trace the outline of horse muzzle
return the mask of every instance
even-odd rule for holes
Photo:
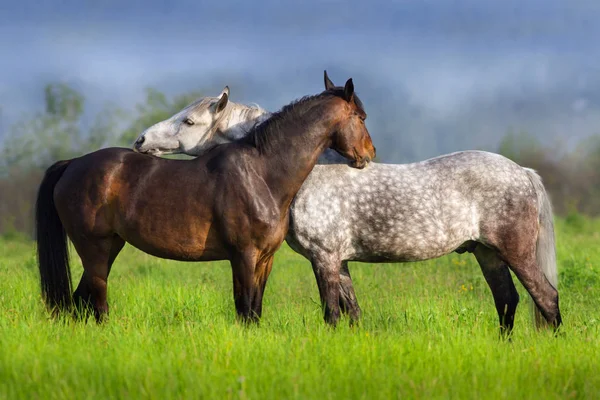
[[[136,152],[142,153],[146,152],[142,150],[143,143],[145,142],[145,136],[143,135],[139,137],[136,140],[133,145],[133,150]]]
[[[372,159],[368,156],[360,158],[356,158],[351,164],[351,166],[358,169],[362,169],[366,167],[366,166],[371,160]]]

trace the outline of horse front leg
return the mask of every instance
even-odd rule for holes
[[[252,311],[252,303],[256,290],[254,279],[254,275],[256,263],[256,257],[254,252],[249,252],[237,254],[233,257],[231,261],[233,280],[233,287],[234,301],[238,318],[245,323],[256,322],[259,320]]]
[[[340,262],[333,262],[315,258],[311,262],[318,286],[322,305],[324,309],[324,318],[327,323],[333,326],[336,326],[340,316]]]
[[[261,318],[262,314],[262,302],[265,289],[268,278],[272,269],[274,258],[273,254],[263,261],[258,263],[255,269],[254,274],[254,279],[256,290],[253,297],[252,301],[251,310],[252,314],[257,318],[257,320]]]

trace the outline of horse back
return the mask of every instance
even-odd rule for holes
[[[178,243],[172,248],[183,248],[185,254],[174,258],[194,257],[192,249],[210,246],[211,238],[216,238],[217,233],[211,230],[215,180],[207,179],[206,168],[192,161],[171,160],[140,154],[127,149],[107,148],[72,160],[55,190],[55,200],[59,214],[68,232],[75,232],[94,237],[101,237],[116,234],[144,251],[162,256],[172,256],[161,252],[165,237]],[[163,237],[163,244],[158,241],[158,237]]]

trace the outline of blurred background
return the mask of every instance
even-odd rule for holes
[[[311,1],[133,1],[1,1],[0,7],[0,235],[32,234],[32,206],[43,171],[55,160],[69,158],[108,146],[128,146],[148,126],[175,113],[197,97],[218,94],[225,84],[231,87],[231,101],[256,103],[272,111],[299,97],[323,91],[323,69],[327,69],[333,81],[341,85],[351,76],[369,114],[367,123],[378,150],[379,162],[407,163],[458,150],[481,149],[501,153],[524,166],[536,168],[542,176],[559,215],[600,215],[600,3],[594,0],[527,0]]]

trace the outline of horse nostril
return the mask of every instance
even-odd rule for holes
[[[138,146],[140,146],[144,143],[145,139],[145,136],[141,136],[136,140],[135,144]]]

